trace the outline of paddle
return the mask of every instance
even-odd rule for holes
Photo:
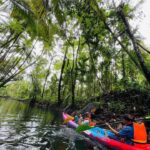
[[[113,125],[114,124],[118,124],[123,122],[121,121],[114,121],[116,122],[112,121],[114,122],[108,122],[108,123]],[[95,126],[97,127],[101,127],[106,126],[107,121],[106,123],[105,121],[105,123],[97,125]]]
[[[89,126],[90,125],[86,125],[82,124],[84,125],[80,125],[76,128],[76,132],[80,133],[81,132],[86,131],[84,130],[88,130],[92,128],[94,128]]]
[[[148,117],[136,119],[134,120],[137,121],[150,121],[150,116]],[[116,124],[122,123],[122,120],[119,121],[114,121],[116,122],[112,121],[114,122],[109,122],[109,124],[113,124],[111,125]],[[102,123],[104,124],[96,125],[96,127],[101,127],[106,126],[106,123]]]
[[[90,126],[86,124],[80,125],[76,128],[76,130],[78,133],[82,132],[86,130],[88,130],[95,127],[101,127],[106,126],[105,122],[104,124],[94,126]]]
[[[146,121],[148,119],[150,119],[150,115],[149,115],[145,117]]]

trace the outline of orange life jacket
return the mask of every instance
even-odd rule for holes
[[[87,118],[89,117],[85,118],[84,120],[88,120],[89,122],[89,126],[93,127],[97,124],[96,123],[91,121],[91,118]]]
[[[89,126],[93,127],[97,124],[95,122],[91,122],[90,121]]]
[[[134,138],[132,140],[133,142],[143,144],[147,143],[147,134],[146,129],[144,123],[133,123],[134,133]]]

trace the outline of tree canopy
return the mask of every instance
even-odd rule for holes
[[[0,16],[1,20],[0,25],[0,93],[5,94],[16,95],[13,93],[17,92],[16,96],[27,97],[33,100],[44,100],[58,103],[59,105],[63,103],[70,103],[74,105],[76,101],[84,100],[90,97],[95,96],[112,91],[131,89],[137,89],[148,90],[150,87],[150,53],[136,27],[132,26],[131,23],[136,17],[136,12],[141,1],[137,2],[136,6],[132,5],[131,0],[121,1],[112,0],[111,2],[107,0],[37,0],[1,0],[0,3],[1,7],[6,14]],[[19,92],[17,89],[19,84],[21,88]]]

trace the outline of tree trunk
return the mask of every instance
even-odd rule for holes
[[[143,50],[149,54],[150,54],[150,51],[148,50],[143,46],[139,43],[137,43],[138,46],[143,49]]]
[[[126,74],[125,65],[124,56],[124,52],[122,50],[122,77],[124,88],[126,85]]]
[[[66,62],[66,57],[68,50],[68,48],[66,48],[65,55],[64,56],[63,63],[61,68],[60,79],[59,77],[58,91],[58,100],[57,104],[60,106],[62,102],[61,95],[61,88],[62,84],[61,84],[64,70]]]
[[[74,58],[75,60],[74,55],[75,50],[74,49],[74,45],[73,47],[73,62],[71,70],[71,77],[72,81],[71,84],[72,98],[72,107],[74,107],[74,101],[75,93],[74,88],[75,90],[74,79],[75,78],[74,75],[75,77],[74,70]]]
[[[142,70],[145,77],[150,84],[150,72],[145,64],[144,60],[139,49],[138,48],[135,37],[134,36],[132,32],[128,21],[125,16],[121,6],[118,8],[120,8],[118,12],[118,13],[122,20],[126,28],[126,31],[128,35],[132,42],[135,53],[137,57]]]
[[[122,48],[129,56],[130,58],[134,63],[139,70],[141,70],[141,68],[139,64],[136,60],[129,52],[123,44],[114,33],[106,22],[104,20],[104,23],[106,27],[107,30],[111,33],[113,38],[115,39],[113,40],[116,40]]]
[[[95,67],[95,63],[92,55],[90,45],[88,44],[89,49],[89,53],[91,60],[92,66],[94,70],[94,72],[98,81],[99,86],[101,89],[103,93],[104,91],[104,89],[100,80],[102,80],[98,77],[97,72],[97,71]]]
[[[48,77],[50,73],[50,68],[53,60],[53,56],[52,59],[49,65],[48,70],[46,74],[44,83],[42,93],[41,95],[42,99],[43,99],[46,85]]]
[[[78,54],[80,47],[80,38],[79,41],[78,46],[76,54],[75,63],[74,60],[74,51],[73,54],[73,60],[72,73],[72,105],[74,108],[75,102],[75,90],[76,84],[77,70],[77,64]]]
[[[33,78],[35,77],[31,74],[32,83],[33,87],[33,90],[30,96],[31,100],[30,101],[30,106],[34,106],[35,102],[37,97],[36,96],[38,92],[38,87],[37,83],[36,78]]]

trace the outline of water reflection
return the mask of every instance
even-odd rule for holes
[[[40,109],[36,108],[32,108],[30,107],[26,104],[15,101],[8,101],[0,100],[0,150],[34,150],[47,150],[45,149],[54,150],[85,150],[89,149],[89,147],[87,143],[87,139],[83,136],[79,134],[78,134],[73,130],[64,126],[60,125],[62,121],[61,120],[61,115],[56,112],[44,111]],[[93,149],[93,146],[90,148]]]

